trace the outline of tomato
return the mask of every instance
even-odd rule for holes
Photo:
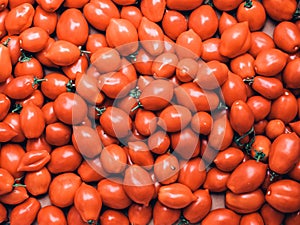
[[[1,41],[5,43],[8,42],[7,45],[7,47],[10,53],[10,56],[12,64],[15,65],[19,60],[20,55],[21,57],[21,49],[20,45],[19,36],[15,35],[10,35],[12,36],[7,36],[2,39]]]
[[[219,25],[218,30],[219,28],[219,32],[221,35],[224,31],[225,30],[233,25],[238,23],[238,22],[235,17],[225,12],[222,12],[222,13],[219,19]]]
[[[89,34],[86,43],[86,50],[90,52],[91,52],[91,54],[95,53],[99,48],[103,47],[107,47],[106,37],[103,34],[99,33],[92,33],[94,34]]]
[[[45,48],[46,45],[49,37],[48,33],[43,29],[39,27],[32,27],[23,31],[19,36],[20,40],[20,44],[21,48],[27,51],[32,52],[38,52]]]
[[[5,27],[9,35],[19,34],[23,31],[30,27],[32,23],[35,11],[35,10],[31,4],[27,3],[22,4],[11,9],[11,10],[6,17],[5,22]]]
[[[300,59],[296,59],[287,63],[287,64],[283,72],[283,80],[287,87],[290,88],[299,88],[300,86],[300,80],[298,75],[300,71],[300,67],[299,65]]]
[[[91,25],[95,28],[101,31],[105,31],[110,21],[110,19],[115,18],[120,18],[120,14],[117,7],[116,6],[111,0],[93,0],[83,6],[83,12],[86,19],[89,23]]]
[[[240,100],[245,101],[247,100],[246,87],[241,77],[233,73],[229,72],[228,74],[228,78],[224,83],[221,88],[222,90],[223,97],[225,101],[226,105],[230,107],[236,100]]]
[[[229,147],[223,151],[219,152],[214,160],[214,162],[217,168],[225,172],[230,172],[235,170],[237,166],[241,163],[244,158],[244,153],[240,150],[237,148],[233,147]]]
[[[207,189],[212,192],[222,192],[226,190],[227,190],[226,184],[230,176],[230,173],[224,172],[216,168],[213,168],[209,170],[207,174],[206,179],[203,185],[204,188]]]
[[[43,69],[41,64],[36,58],[32,57],[27,57],[24,53],[19,59],[19,60],[16,64],[14,69],[14,73],[15,77],[30,75],[32,75],[39,79],[41,79],[45,76],[44,75]]]
[[[266,204],[268,203],[264,204],[260,211],[261,214],[265,224],[275,225],[279,224],[277,225],[281,224],[284,219],[285,215],[282,213],[278,211],[272,207],[268,204]]]
[[[152,56],[156,56],[162,53],[164,49],[164,42],[163,44],[164,39],[164,35],[163,31],[160,26],[159,26],[155,23],[149,20],[145,17],[143,17],[138,28],[138,37],[141,42],[141,44],[146,51]]]
[[[296,117],[297,113],[297,101],[295,96],[288,90],[284,89],[282,95],[272,102],[271,110],[269,115],[269,119],[278,119],[282,120],[285,124],[290,122]],[[287,110],[288,110],[288,114],[287,111],[286,111],[279,113],[280,109],[284,108],[283,107]]]
[[[284,92],[283,85],[281,81],[276,78],[272,77],[256,76],[255,76],[253,80],[252,86],[253,90],[254,90],[260,94],[264,97],[271,100],[275,99],[282,95]]]
[[[148,85],[144,88],[139,98],[139,100],[142,105],[144,109],[149,110],[155,111],[160,110],[164,108],[168,105],[171,100],[173,96],[173,84],[170,82],[166,80],[159,79],[153,81]]]
[[[201,57],[204,61],[208,62],[214,60],[216,60],[224,63],[228,61],[228,58],[221,55],[219,51],[220,39],[218,38],[210,38],[208,39],[203,41],[202,44],[203,48]]]
[[[58,66],[56,65],[47,57],[48,51],[49,50],[51,46],[55,41],[54,39],[50,37],[48,40],[48,41],[44,49],[41,51],[37,53],[35,53],[35,57],[38,59],[41,64],[46,66],[49,67],[57,68]]]
[[[1,93],[0,94],[0,121],[1,121],[6,117],[9,111],[11,105],[11,101],[10,100],[5,94]]]
[[[49,197],[52,204],[59,207],[63,208],[72,205],[75,194],[75,193],[80,186],[82,182],[79,176],[73,173],[62,173],[64,174],[59,175],[53,179],[49,187]]]
[[[26,152],[21,159],[19,163],[19,165],[17,169],[19,171],[28,171],[32,172],[33,171],[37,171],[41,169],[50,161],[50,157],[49,153],[45,150],[33,150],[29,152]]]
[[[13,130],[18,134],[10,141],[17,142],[23,142],[25,139],[25,137],[22,131],[20,123],[20,115],[16,113],[10,113],[5,117],[6,118],[2,121],[8,124],[9,126],[13,128]]]
[[[178,36],[176,40],[176,44],[175,49],[179,59],[186,58],[191,58],[196,59],[200,57],[202,53],[202,41],[200,37],[193,29],[189,29],[189,30],[183,32]]]
[[[252,214],[248,214],[241,217],[240,224],[243,225],[264,225],[264,222],[262,216],[258,213],[250,213]]]
[[[251,39],[249,27],[247,22],[242,22],[235,24],[230,27],[224,31],[221,35],[221,40],[219,48],[220,54],[227,57],[232,58],[233,58],[242,54],[246,53],[250,48],[251,43]],[[231,45],[231,43],[234,43],[234,46]]]
[[[79,225],[84,225],[86,224],[82,219],[79,213],[75,207],[76,206],[72,206],[69,210],[67,216],[67,220],[68,224]]]
[[[95,160],[94,162],[90,160],[83,160],[77,170],[78,175],[81,177],[82,181],[87,182],[93,182],[102,180],[107,174],[105,173],[103,168],[101,167],[102,165],[100,162],[99,158],[95,158]],[[99,171],[93,168],[96,163],[95,163],[96,161],[100,163],[96,165],[99,167],[96,169],[101,169],[101,171]]]
[[[89,2],[90,1],[86,0],[65,0],[63,4],[65,7],[70,8],[80,8],[85,7],[83,6]]]
[[[249,53],[254,57],[256,57],[260,52],[264,50],[269,49],[275,48],[275,44],[273,40],[268,34],[261,31],[251,32],[251,46],[249,50]]]
[[[257,95],[258,96],[254,96],[250,97],[247,101],[247,104],[251,110],[254,116],[255,121],[257,122],[262,120],[266,118],[266,116],[270,113],[271,107],[271,101],[261,96]]]
[[[97,72],[103,73],[114,72],[119,69],[121,62],[120,56],[118,51],[112,48],[106,47],[101,47],[93,53],[90,58],[91,64],[99,71]]]
[[[38,196],[47,193],[49,186],[51,182],[51,175],[45,166],[42,169],[34,172],[27,172],[25,176],[24,183],[26,186],[27,191],[32,195],[34,196]]]
[[[51,159],[47,166],[47,167],[51,173],[56,174],[64,172],[70,172],[76,170],[79,166],[81,162],[82,158],[80,154],[72,145],[65,145],[54,149],[51,153]]]
[[[143,225],[147,225],[150,221],[152,217],[152,206],[142,206],[137,204],[133,204],[129,207],[128,212],[128,218],[131,224]]]
[[[47,125],[50,124],[57,122],[57,118],[54,112],[53,106],[53,102],[49,102],[45,104],[44,104],[42,108],[40,109],[42,110],[45,121],[45,122]]]
[[[101,141],[98,136],[98,134],[96,130],[90,127],[86,126],[82,125],[84,126],[74,126],[73,128],[72,141],[75,148],[84,156],[88,158],[93,158],[98,155],[102,150],[102,145]]]
[[[196,76],[198,71],[198,64],[196,60],[189,58],[183,58],[177,63],[176,70],[176,75],[175,75],[178,80],[182,82],[189,82],[193,80]]]
[[[267,159],[269,155],[271,145],[271,141],[268,138],[268,137],[261,135],[256,135],[255,138],[255,140],[252,145],[250,150],[251,152],[251,156],[258,161],[262,161],[265,162]]]
[[[298,224],[300,222],[299,217],[300,219],[299,214],[299,212],[298,212],[296,213],[295,213],[287,215],[286,219],[285,220],[285,224],[287,225]]]
[[[155,192],[155,188],[149,173],[141,167],[137,165],[132,165],[127,168],[125,172],[123,183],[123,187],[126,193],[130,199],[137,203],[142,204],[146,206],[148,206],[151,199]]]
[[[201,5],[201,6],[194,10],[192,12],[189,16],[188,25],[189,28],[194,30],[199,36],[202,40],[205,40],[212,37],[216,32],[218,28],[218,18],[216,13],[213,8],[209,5]]]
[[[117,138],[110,136],[104,132],[103,128],[99,125],[95,127],[97,128],[96,129],[98,133],[98,134],[103,145],[103,146],[107,146],[111,144],[119,144],[119,140]]]
[[[168,78],[174,75],[178,61],[178,59],[176,55],[174,53],[166,52],[167,53],[163,53],[155,58],[152,65],[152,68],[151,68],[153,76],[157,78]]]
[[[244,54],[239,56],[230,61],[230,67],[232,71],[232,72],[238,75],[242,78],[244,79],[246,78],[250,78],[254,77],[255,73],[254,68],[254,62],[255,60],[253,56],[247,53]]]
[[[116,210],[108,209],[105,211],[104,211],[100,217],[100,222],[102,225],[119,224],[129,225],[129,220],[127,216],[126,216],[121,212]]]
[[[266,21],[266,13],[263,5],[259,1],[255,0],[252,1],[244,2],[240,4],[237,10],[237,14],[236,16],[239,22],[242,22],[247,21],[249,26],[250,31],[256,31],[261,29],[264,25]]]
[[[148,148],[148,147],[144,142],[137,140],[138,141],[133,141],[129,140],[128,145],[128,154],[132,163],[143,167],[143,168],[147,170],[151,169],[154,163],[154,160],[152,155]]]
[[[203,2],[203,0],[190,0],[184,3],[182,1],[178,0],[167,0],[167,7],[171,9],[176,10],[183,11],[192,10],[196,8],[202,4]]]
[[[29,198],[29,196],[25,187],[17,186],[19,187],[14,187],[14,189],[10,192],[6,194],[1,195],[0,198],[0,202],[4,204],[13,205],[17,205],[23,202],[27,199]]]
[[[230,111],[230,115],[229,115],[231,127],[240,135],[246,134],[253,126],[254,122],[254,116],[250,108],[245,102],[241,100],[236,100],[232,105]]]
[[[87,40],[89,32],[89,29],[88,24],[85,18],[80,10],[74,8],[70,8],[70,9],[65,10],[60,16],[58,20],[56,28],[56,32],[58,39],[67,41],[74,44],[75,45],[80,46],[85,44]]]
[[[32,103],[29,103],[24,106],[20,114],[20,122],[21,128],[26,138],[37,138],[41,136],[44,130],[45,126],[45,121],[44,119],[42,110],[37,106]]]
[[[3,82],[11,75],[12,71],[12,64],[10,56],[9,49],[5,46],[2,44],[0,44],[0,53],[1,61],[0,65],[2,69],[1,68],[0,77],[0,82]]]
[[[33,223],[37,215],[39,210],[40,210],[41,206],[40,202],[36,199],[32,197],[30,197],[24,202],[15,207],[11,212],[10,217],[10,224],[15,225],[21,225],[21,224],[25,225],[29,225]]]
[[[294,132],[299,136],[300,132],[300,122],[299,121],[295,121],[297,122],[289,123],[289,125]]]
[[[157,157],[155,161],[154,168],[154,174],[157,181],[164,185],[173,183],[177,180],[179,173],[178,174],[179,168],[179,163],[177,159],[174,155],[169,153],[165,153]]]
[[[237,8],[241,3],[242,2],[244,1],[242,0],[236,0],[238,1],[232,0],[228,0],[224,2],[225,1],[219,0],[213,0],[212,2],[215,7],[219,10],[224,11],[230,11]]]
[[[55,73],[50,73],[45,76],[44,78],[46,79],[44,83],[43,81],[41,85],[41,90],[46,97],[52,100],[54,100],[62,93],[67,92],[69,84],[69,79],[65,76],[62,74],[54,72]]]
[[[285,213],[289,213],[298,211],[300,207],[300,204],[298,200],[300,196],[300,186],[298,182],[292,180],[284,179],[276,182],[275,182],[268,187],[267,192],[265,197],[267,202],[273,207],[279,211]]]
[[[211,132],[213,121],[211,115],[205,112],[198,112],[194,114],[191,121],[191,126],[194,131],[200,134],[207,135]]]
[[[269,158],[269,166],[271,170],[275,172],[280,174],[284,174],[290,171],[295,165],[296,164],[299,157],[300,152],[299,151],[299,137],[294,133],[290,133],[286,134],[282,134],[280,135],[275,139],[271,145],[270,153]]]
[[[273,34],[273,38],[276,45],[279,48],[286,52],[291,53],[297,52],[300,46],[300,32],[298,28],[294,23],[286,21],[279,23],[275,28]]]
[[[78,211],[81,216],[82,219],[86,222],[97,221],[98,218],[102,207],[102,201],[99,194],[96,189],[92,186],[88,185],[83,182],[80,186],[75,193],[74,200],[74,205]]]
[[[138,28],[141,20],[143,16],[140,9],[138,7],[131,5],[127,6],[123,6],[121,9],[120,13],[120,17],[129,21],[133,24],[136,29]]]
[[[12,191],[14,186],[15,181],[14,178],[6,169],[0,168],[0,178],[1,182],[0,191],[0,195],[3,195],[8,193]]]
[[[0,223],[7,221],[8,217],[7,219],[7,210],[4,206],[4,205],[0,203]]]
[[[134,123],[135,127],[139,132],[141,134],[145,136],[150,136],[156,130],[157,124],[157,119],[156,115],[152,112],[147,110],[142,109],[138,109],[135,118]]]
[[[83,99],[78,95],[70,92],[66,92],[61,94],[55,99],[53,107],[56,115],[59,120],[69,125],[74,124],[78,124],[82,122],[87,114],[87,106]]]
[[[287,54],[277,49],[275,49],[269,48],[271,49],[266,49],[261,51],[257,56],[254,62],[254,68],[256,72],[260,75],[267,76],[274,76],[279,73],[283,70],[286,64],[287,60]]]
[[[280,21],[293,19],[292,18],[297,8],[297,2],[294,0],[282,1],[284,0],[274,0],[276,1],[268,0],[263,0],[262,3],[269,17],[270,16],[273,20]]]
[[[212,111],[217,108],[217,107],[219,103],[219,98],[215,92],[213,91],[205,91],[197,84],[193,82],[187,82],[189,83],[184,83],[174,89],[175,94],[178,104],[182,105],[186,107],[191,111],[193,112],[206,111]]]
[[[99,182],[97,186],[97,190],[99,193],[101,197],[102,201],[104,205],[114,209],[123,209],[128,207],[132,202],[130,198],[126,194],[122,184],[122,180],[118,178],[111,178],[107,179],[104,179]]]
[[[37,221],[39,225],[53,224],[54,225],[67,225],[67,222],[64,214],[62,210],[55,206],[49,205],[40,209],[37,216]]]
[[[12,139],[17,136],[18,133],[11,127],[7,124],[3,122],[0,122],[0,134],[1,134],[0,138],[0,142],[7,142],[11,140]]]
[[[219,208],[221,209],[215,209],[209,212],[209,214],[203,219],[201,224],[204,225],[212,225],[210,224],[219,225],[239,225],[240,220],[240,216],[231,210],[229,209],[223,208]]]
[[[153,209],[153,221],[154,225],[171,225],[175,223],[180,217],[181,211],[178,209],[173,209],[168,207],[157,201],[154,206]]]
[[[157,22],[161,21],[164,15],[165,10],[166,6],[166,0],[152,1],[154,0],[142,0],[140,6],[142,14],[148,19],[153,22]]]
[[[119,146],[115,144],[110,144],[112,145],[105,146],[102,151],[100,156],[100,160],[106,172],[111,173],[120,173],[125,170],[125,168],[127,164],[127,157],[125,152],[122,147]]]
[[[56,65],[61,66],[68,66],[74,63],[79,59],[80,55],[80,51],[78,47],[72,43],[64,40],[58,40],[51,44],[47,50],[46,55],[45,53],[46,58]]]
[[[5,8],[6,9],[1,10],[0,8],[0,38],[3,38],[7,33],[5,26],[5,19],[7,16],[9,12],[9,10]],[[1,4],[0,7],[1,9]]]
[[[177,11],[173,10],[166,10],[166,11],[162,19],[162,27],[164,32],[167,36],[173,40],[176,40],[179,35],[187,30],[187,20],[184,16],[184,15]]]
[[[275,120],[270,120],[267,125],[265,130],[266,134],[270,139],[274,139],[285,132],[285,126],[284,122],[279,119],[273,119]]]
[[[45,11],[42,7],[38,5],[35,9],[35,14],[33,18],[33,24],[35,27],[39,27],[45,30],[49,35],[53,33],[55,31],[57,23],[58,17],[58,15],[57,14],[53,12],[49,12]]]
[[[163,131],[158,131],[149,136],[148,140],[148,144],[149,148],[153,153],[158,154],[164,154],[168,149],[170,145],[170,139],[168,135]]]
[[[178,183],[175,183],[171,184],[160,187],[158,194],[158,200],[163,204],[168,207],[175,209],[180,209],[185,207],[197,199],[197,198],[191,191],[188,187],[182,184]]]
[[[6,8],[8,4],[8,0],[2,0],[0,4],[0,11],[2,11]]]

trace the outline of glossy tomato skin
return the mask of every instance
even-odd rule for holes
[[[226,184],[230,176],[230,173],[224,172],[216,168],[213,168],[209,170],[207,174],[206,179],[203,185],[204,188],[207,189],[212,192],[222,192],[226,190],[227,190],[227,188]]]
[[[35,11],[35,10],[31,4],[27,3],[20,4],[22,5],[17,6],[10,11],[7,16],[5,20],[5,27],[9,35],[13,35],[15,34],[17,35],[31,26]]]
[[[275,48],[275,44],[272,38],[267,34],[261,31],[251,32],[251,46],[249,50],[249,53],[254,57],[256,57],[261,51],[266,49]]]
[[[271,100],[275,99],[282,95],[284,92],[283,85],[281,81],[274,77],[255,76],[253,82],[252,86],[253,90],[254,90],[260,94],[264,97]]]
[[[268,187],[267,192],[265,197],[267,202],[273,207],[279,211],[283,213],[289,213],[298,211],[300,207],[299,199],[300,191],[300,186],[298,182],[292,180],[284,179],[276,182],[275,182]]]
[[[176,40],[176,44],[175,48],[176,52],[180,59],[185,58],[193,58],[195,59],[201,56],[202,52],[202,41],[200,37],[193,29],[189,29],[189,30],[183,32],[178,36]]]
[[[5,26],[5,19],[9,12],[9,10],[7,9],[2,9],[4,10],[0,10],[0,38],[3,38],[6,34],[7,36],[7,32]]]
[[[18,62],[16,64],[14,69],[14,73],[15,77],[17,77],[25,75],[34,75],[36,78],[41,79],[44,77],[44,72],[41,64],[36,58],[32,57],[28,57],[24,55],[22,55]]]
[[[22,110],[20,114],[20,122],[21,128],[26,138],[37,138],[41,136],[44,130],[45,126],[45,121],[43,117],[43,113],[41,109],[32,103],[31,104],[25,105]]]
[[[16,113],[10,113],[4,118],[3,122],[7,123],[7,124],[13,128],[13,129],[17,134],[11,141],[19,143],[24,141],[25,139],[25,137],[21,128],[20,121],[20,115]]]
[[[100,217],[100,220],[101,224],[105,225],[114,224],[120,224],[129,225],[129,220],[127,216],[125,216],[122,212],[115,210],[109,209],[105,211],[104,211]]]
[[[56,32],[58,39],[68,41],[78,46],[81,46],[85,44],[87,40],[89,32],[89,29],[88,24],[85,18],[80,10],[73,8],[71,8],[66,10],[61,14],[59,19],[58,20],[56,28]]]
[[[164,15],[162,21],[162,27],[164,32],[167,36],[173,40],[176,40],[179,35],[183,32],[187,30],[187,21],[185,17],[180,12],[173,10],[167,10]]]
[[[284,219],[285,215],[282,213],[278,211],[272,207],[267,203],[265,203],[262,207],[260,211],[260,213],[262,216],[264,223],[267,224],[278,225],[282,223]]]
[[[1,114],[0,118],[0,122],[1,121],[5,118],[9,111],[11,105],[11,101],[10,100],[5,94],[1,93],[0,94],[0,116]]]
[[[129,21],[134,25],[136,29],[138,28],[141,20],[143,16],[143,15],[141,11],[138,7],[129,5],[130,6],[123,6],[120,12],[120,17]]]
[[[225,200],[226,206],[227,207],[237,213],[245,214],[254,212],[261,208],[261,207],[264,203],[265,202],[264,195],[261,189],[257,189],[257,190],[251,192],[240,194],[235,194],[229,191],[226,192]]]
[[[60,73],[50,73],[43,77],[47,80],[44,82],[42,82],[41,86],[41,90],[45,96],[52,100],[54,100],[62,93],[66,92],[67,90],[67,85],[69,81],[68,77]]]
[[[85,17],[89,23],[90,24],[97,29],[101,31],[105,31],[108,25],[111,18],[119,18],[120,16],[118,9],[114,3],[110,0],[93,0],[88,3],[84,6],[83,11]],[[101,21],[100,23],[98,22]]]
[[[207,5],[201,5],[191,13],[189,17],[188,24],[189,28],[194,30],[200,37],[203,40],[205,40],[212,37],[216,32],[218,28],[218,19],[217,15],[211,6]]]
[[[56,13],[49,12],[45,11],[42,7],[38,6],[35,9],[35,14],[33,20],[33,24],[35,27],[39,27],[45,30],[49,35],[53,33],[55,30],[57,24],[58,16]]]
[[[97,221],[102,207],[102,201],[99,194],[95,188],[91,186],[86,184],[83,182],[77,190],[76,190],[74,198],[74,204],[79,213],[84,221],[87,222],[91,220],[92,221]]]
[[[50,158],[50,157],[49,153],[45,150],[32,150],[34,151],[27,152],[24,154],[20,162],[17,170],[20,171],[36,171],[41,169],[49,162]]]
[[[265,119],[270,112],[271,108],[271,101],[261,96],[257,95],[255,96],[253,96],[247,99],[247,104],[251,110],[254,116],[255,122],[261,121],[261,120]]]
[[[175,223],[180,217],[180,213],[181,214],[179,209],[173,209],[163,205],[163,204],[158,201],[157,201],[154,206],[153,209],[153,221],[155,225],[171,225]]]
[[[107,43],[106,40],[105,35],[99,33],[95,33],[93,34],[89,34],[88,37],[86,44],[86,50],[92,53],[93,53],[97,50],[102,47],[107,47]]]
[[[12,71],[12,64],[10,56],[9,49],[5,46],[1,44],[0,48],[0,52],[1,60],[2,58],[0,65],[3,70],[1,70],[0,75],[0,82],[3,82],[11,75]]]
[[[45,48],[46,45],[49,38],[49,36],[47,32],[43,29],[39,27],[32,27],[23,31],[19,36],[20,40],[20,44],[21,48],[27,51],[32,52],[38,52]]]
[[[197,199],[183,210],[183,214],[184,218],[188,220],[191,223],[196,223],[203,219],[208,214],[211,209],[212,204],[212,200],[208,190],[206,189],[204,190],[200,189],[196,191],[195,190],[194,194],[197,198]]]
[[[112,145],[105,146],[102,151],[100,156],[100,160],[106,172],[111,173],[117,173],[115,174],[121,173],[124,171],[127,164],[127,157],[125,152],[123,148],[115,144],[110,144]]]
[[[38,224],[41,225],[51,224],[56,225],[67,225],[67,222],[64,214],[62,210],[59,208],[55,206],[50,205],[44,207],[38,212],[37,219]]]
[[[130,222],[130,223],[135,224],[145,225],[149,223],[152,217],[152,206],[142,206],[138,204],[133,204],[129,207],[128,212],[128,218]]]
[[[290,88],[299,88],[300,86],[300,82],[298,74],[299,74],[300,70],[299,64],[300,60],[299,58],[293,60],[289,62],[288,62],[283,72],[283,80],[287,87]]]
[[[142,0],[140,5],[142,14],[150,20],[154,22],[158,22],[161,21],[165,11],[166,4],[166,0],[152,1],[154,0]]]
[[[68,224],[79,225],[84,225],[86,224],[82,219],[80,215],[75,207],[76,206],[72,206],[69,210],[67,216],[67,220]]]
[[[37,0],[37,2],[45,11],[50,12],[54,12],[60,7],[63,2],[63,0],[59,0],[51,1],[50,2],[46,0]]]
[[[34,196],[38,196],[47,193],[49,186],[51,182],[51,175],[46,167],[45,167],[40,170],[34,172],[30,172],[26,173],[24,181],[24,183],[26,186],[27,191],[32,195]]]
[[[15,225],[23,224],[25,225],[29,225],[33,223],[37,215],[39,210],[40,210],[41,206],[40,202],[36,199],[32,197],[31,197],[19,205],[14,208],[11,213],[10,218],[10,224]]]
[[[7,142],[11,140],[12,139],[17,136],[17,132],[11,127],[7,124],[3,122],[0,122],[0,134],[1,132],[0,142]]]
[[[8,217],[7,219],[7,210],[4,206],[4,205],[0,203],[0,222],[3,223],[1,222],[7,221]]]
[[[290,20],[295,12],[297,7],[297,2],[293,0],[286,1],[280,0],[274,0],[276,1],[268,0],[263,0],[262,3],[268,15],[269,16],[273,19],[277,21]],[[279,9],[284,9],[280,12],[279,14]]]
[[[229,147],[223,151],[219,152],[214,160],[214,162],[217,168],[225,172],[230,172],[234,170],[240,164],[244,158],[244,154],[240,149],[233,147]]]
[[[295,213],[287,215],[286,219],[285,220],[285,224],[288,225],[298,224],[300,221],[300,216],[298,211],[297,213]]]
[[[119,69],[121,62],[120,56],[118,51],[112,48],[108,47],[101,47],[98,49],[91,55],[90,60],[92,64],[98,71],[98,72],[103,73],[114,72]]]
[[[14,178],[13,177],[6,169],[0,168],[0,170],[1,178],[0,176],[1,182],[0,191],[1,195],[6,194],[12,191],[14,182]]]
[[[240,217],[240,216],[231,210],[227,209],[214,209],[203,219],[201,224],[204,225],[209,225],[213,224],[216,225],[239,225]]]
[[[282,174],[288,173],[295,165],[296,164],[298,159],[299,159],[299,137],[294,133],[290,133],[286,134],[282,134],[275,139],[271,145],[270,153],[269,158],[269,165],[271,169],[272,170],[277,173]]]
[[[243,225],[264,225],[264,222],[262,216],[258,213],[250,213],[252,214],[248,214],[241,217],[240,224]]]
[[[21,54],[21,49],[19,40],[19,36],[17,35],[9,35],[11,36],[6,36],[0,41],[3,42],[8,41],[8,39],[9,37],[10,39],[8,43],[7,46],[8,50],[9,49],[11,61],[14,66],[18,61]]]

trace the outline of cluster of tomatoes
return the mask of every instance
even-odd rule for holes
[[[156,225],[188,224],[217,225],[291,225],[300,224],[300,138],[300,23],[297,19],[297,0],[139,0],[0,0],[0,223],[14,225],[78,225],[91,224],[146,225],[152,222]],[[223,196],[216,207],[214,196]],[[271,23],[274,29],[267,33]]]

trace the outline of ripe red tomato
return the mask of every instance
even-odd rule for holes
[[[262,216],[258,213],[250,213],[252,214],[247,214],[242,216],[240,221],[240,225],[247,225],[251,224],[256,225],[264,225],[264,222]]]
[[[75,207],[76,206],[72,206],[69,210],[67,216],[67,220],[68,224],[79,225],[84,225],[86,224],[81,217],[79,213]]]
[[[269,16],[273,19],[277,21],[289,20],[292,19],[293,15],[295,12],[297,8],[297,4],[296,0],[287,0],[289,1],[277,0],[274,1],[270,0],[263,0],[262,3],[268,15]]]
[[[204,225],[212,225],[210,224],[219,225],[239,225],[240,219],[241,218],[240,215],[236,214],[236,213],[229,209],[223,208],[219,208],[221,209],[215,209],[209,212],[207,216],[202,220],[201,224]]]
[[[230,176],[230,173],[224,172],[216,168],[213,168],[209,170],[207,174],[206,179],[203,185],[204,188],[207,189],[212,192],[222,192],[227,190],[227,188],[226,184]]]
[[[129,225],[129,221],[128,217],[121,212],[116,210],[108,209],[105,211],[104,211],[100,217],[100,222],[102,225],[119,224]]]
[[[173,40],[176,40],[179,35],[183,32],[187,30],[187,20],[184,16],[184,15],[177,11],[173,10],[166,10],[166,11],[162,19],[162,27],[164,32],[167,36]]]
[[[127,6],[123,6],[120,12],[120,17],[129,21],[134,25],[136,29],[138,28],[143,16],[143,15],[140,9],[137,7],[133,5],[129,5]]]
[[[64,214],[62,210],[55,206],[49,205],[40,209],[37,216],[37,221],[39,225],[46,225],[50,224],[57,225],[67,225],[67,222]]]
[[[183,2],[179,0],[167,0],[167,7],[174,10],[184,11],[188,10],[192,10],[196,8],[202,4],[203,2],[203,0],[195,0]]]
[[[57,23],[58,17],[57,13],[53,12],[49,12],[45,11],[42,7],[38,5],[35,9],[35,14],[33,18],[33,24],[35,27],[39,27],[45,30],[49,35],[53,33],[55,31]]]
[[[217,154],[215,160],[214,158],[214,162],[217,168],[225,172],[230,172],[235,170],[237,166],[241,163],[244,158],[244,153],[239,149],[234,147],[230,147],[222,151]]]
[[[180,218],[181,212],[179,209],[173,209],[168,207],[157,201],[154,206],[153,209],[153,221],[154,225],[165,225],[174,224]]]
[[[38,52],[45,48],[46,45],[48,41],[49,37],[48,33],[43,29],[39,27],[32,27],[25,30],[19,35],[20,43],[20,47],[25,50],[31,52]]]
[[[12,64],[10,56],[10,53],[8,48],[2,44],[0,44],[0,54],[1,60],[0,64],[1,68],[2,68],[0,74],[0,82],[3,82],[11,75],[12,71]]]
[[[129,207],[128,212],[128,218],[131,224],[148,225],[152,217],[152,206],[142,206],[138,204],[133,204]]]
[[[45,194],[48,192],[48,189],[51,182],[51,175],[47,168],[45,167],[41,168],[43,169],[34,172],[30,172],[26,173],[24,180],[24,184],[26,185],[26,188],[29,193],[34,196],[37,196]]]

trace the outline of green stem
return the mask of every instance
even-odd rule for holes
[[[20,104],[15,104],[14,109],[13,108],[12,113],[20,113],[21,109],[22,111],[23,106]]]
[[[106,107],[101,108],[95,107],[96,112],[97,110],[97,115],[100,116],[106,111]]]
[[[254,133],[254,127],[252,127],[248,132],[237,138],[234,139],[236,140],[234,140],[236,144],[240,147],[242,147],[246,144],[242,144],[241,141],[243,139],[249,135],[252,135],[250,134]]]
[[[16,183],[11,186],[16,187],[26,187],[26,185],[22,184],[18,184]]]
[[[254,5],[253,4],[252,0],[246,0],[244,6],[244,7],[249,8],[250,8]]]
[[[223,110],[227,110],[228,108],[228,107],[224,102],[220,101],[218,106],[217,109],[219,111]]]
[[[91,54],[91,52],[86,50],[82,50],[82,46],[80,46],[78,47],[82,55],[83,54]]]
[[[46,81],[48,80],[46,79],[39,79],[36,77],[34,77],[34,80],[32,84],[32,87],[35,88],[35,86],[40,84],[41,82]]]
[[[130,91],[129,96],[134,98],[137,99],[140,97],[141,93],[141,92],[138,87],[136,87]]]
[[[187,225],[191,223],[186,219],[183,217],[182,217],[179,222],[178,225]]]
[[[32,55],[27,56],[23,51],[22,53],[18,60],[20,62],[27,62],[31,60],[32,59]]]
[[[270,176],[270,180],[271,182],[274,181],[275,178],[279,176],[276,172],[269,170]]]
[[[247,78],[243,79],[244,84],[245,83],[249,83],[247,84],[252,85],[254,81],[254,79],[252,78]]]
[[[205,0],[204,3],[206,5],[210,5],[208,6],[214,7],[212,0]]]
[[[10,42],[11,38],[7,38],[7,40],[5,40],[2,44],[6,47],[8,47],[8,43]]]
[[[139,100],[137,106],[136,106],[130,110],[132,111],[130,112],[133,112],[139,108],[143,107],[141,103],[140,102]]]
[[[254,160],[255,158],[258,163],[259,161],[264,159],[266,155],[264,155],[266,154],[260,151],[254,150],[255,152]]]
[[[127,56],[126,57],[127,60],[136,62],[136,57],[138,53],[139,49],[138,50],[131,54]]]
[[[297,8],[293,16],[293,20],[299,20],[300,18],[300,8]]]
[[[66,84],[67,92],[75,92],[76,91],[76,87],[74,81],[72,80],[68,80],[70,81]]]

